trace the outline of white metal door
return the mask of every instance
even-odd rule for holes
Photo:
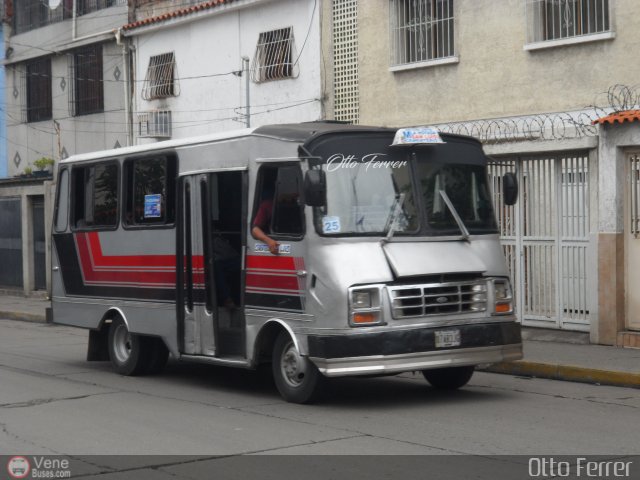
[[[627,323],[626,327],[631,330],[640,330],[640,290],[638,286],[640,282],[640,153],[635,152],[628,155],[627,168],[627,183],[625,199],[625,263],[626,315]]]
[[[589,318],[587,268],[589,241],[589,211],[588,156],[584,153],[514,158],[495,160],[489,165],[494,187],[494,200],[501,233],[501,238],[514,285],[518,315],[522,325],[585,331],[589,329]],[[500,180],[506,171],[515,171],[518,176],[520,188],[519,200],[515,207],[507,207],[502,203]]]

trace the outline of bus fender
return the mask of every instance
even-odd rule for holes
[[[261,355],[266,361],[270,361],[272,348],[279,333],[283,330],[287,332],[293,341],[296,348],[300,352],[300,345],[297,336],[288,324],[281,320],[276,318],[274,318],[267,321],[260,329],[256,337],[254,344],[254,363],[261,363]]]
[[[109,323],[119,316],[125,323],[125,324],[129,330],[129,326],[127,320],[123,312],[118,307],[112,307],[104,314],[97,329],[89,331],[88,347],[87,352],[87,361],[109,361],[108,343],[109,329]]]

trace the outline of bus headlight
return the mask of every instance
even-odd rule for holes
[[[493,287],[494,307],[494,314],[498,315],[507,314],[513,314],[513,297],[509,279],[505,278],[497,278],[492,280]]]
[[[362,326],[379,325],[383,323],[383,318],[381,308],[381,287],[355,287],[349,289],[349,322],[351,326]]]

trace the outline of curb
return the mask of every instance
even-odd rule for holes
[[[595,369],[576,366],[524,361],[516,361],[495,364],[479,370],[487,372],[566,381],[603,385],[623,387],[640,388],[640,374],[636,373]]]
[[[18,321],[22,321],[34,323],[46,323],[46,315],[38,314],[34,314],[21,312],[5,311],[0,311],[0,319],[5,319]]]

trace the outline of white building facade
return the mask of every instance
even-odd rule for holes
[[[132,144],[138,144],[275,123],[310,121],[322,118],[323,81],[320,51],[320,2],[313,0],[241,0],[237,1],[205,2],[183,10],[171,10],[161,14],[138,20],[124,27],[123,34],[133,53],[132,92],[131,104]]]

